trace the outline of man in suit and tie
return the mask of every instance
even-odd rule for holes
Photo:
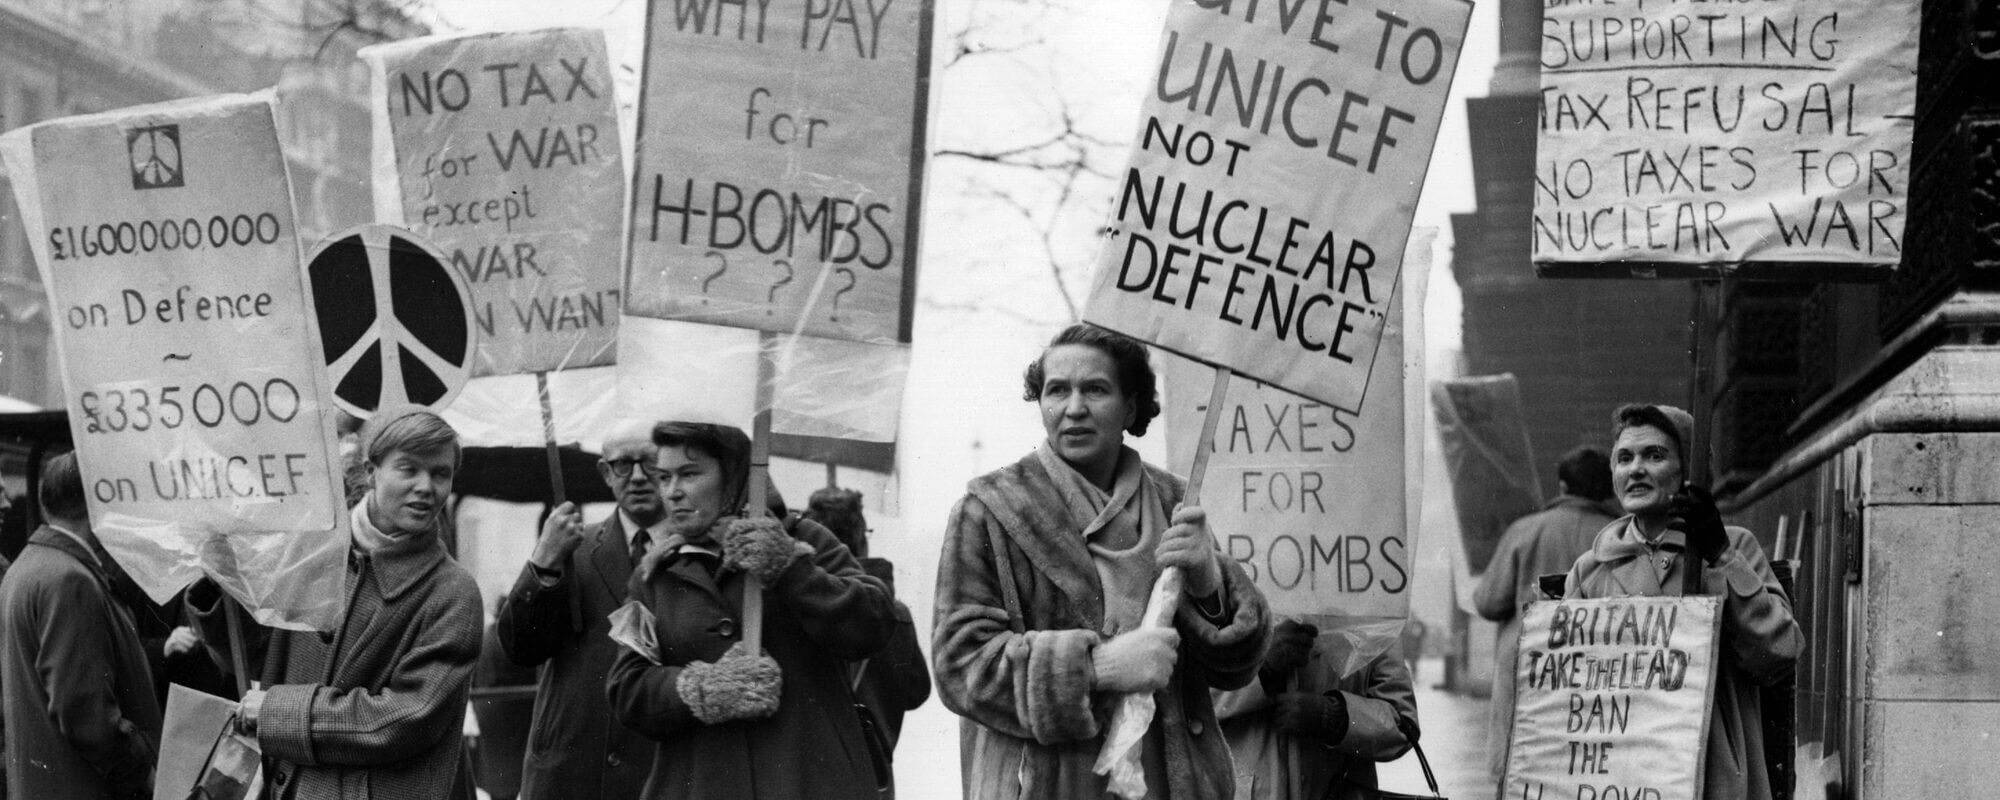
[[[648,425],[622,429],[605,443],[597,469],[617,499],[617,512],[596,525],[585,526],[574,503],[557,507],[543,526],[535,549],[500,609],[496,628],[508,657],[521,666],[543,665],[534,708],[519,797],[523,800],[548,800],[553,798],[624,799],[638,797],[651,768],[653,743],[615,721],[606,701],[605,677],[619,646],[609,638],[607,616],[626,602],[630,571],[650,544],[664,536],[664,509],[650,473],[655,453]]]

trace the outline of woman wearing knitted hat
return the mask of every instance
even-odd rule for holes
[[[1773,790],[1768,776],[1758,686],[1776,683],[1792,673],[1804,643],[1787,599],[1758,541],[1747,529],[1724,526],[1712,497],[1704,488],[1687,484],[1685,470],[1691,455],[1693,417],[1673,406],[1627,404],[1614,411],[1613,489],[1627,515],[1608,524],[1567,574],[1566,597],[1580,599],[1632,596],[1679,596],[1687,590],[1722,596],[1722,626],[1719,667],[1703,775],[1704,797],[1770,800]]]
[[[873,798],[878,784],[852,699],[847,663],[872,656],[886,641],[893,610],[890,594],[829,531],[812,521],[745,517],[751,443],[739,429],[719,425],[669,421],[653,429],[658,459],[650,470],[667,513],[669,533],[649,550],[632,576],[629,605],[614,616],[613,636],[625,644],[606,681],[610,704],[620,722],[657,741],[653,768],[642,795],[649,800],[732,798],[759,800]],[[744,586],[748,575],[757,575],[764,590],[762,653],[750,653],[742,641]]]

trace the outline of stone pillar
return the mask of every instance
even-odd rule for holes
[[[1499,57],[1488,88],[1490,95],[1534,95],[1539,93],[1539,54],[1542,0],[1502,0],[1499,15]]]

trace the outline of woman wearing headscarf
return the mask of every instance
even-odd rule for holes
[[[1704,488],[1687,484],[1685,472],[1693,436],[1693,418],[1673,406],[1626,404],[1613,413],[1612,489],[1627,514],[1604,527],[1566,576],[1566,597],[1573,599],[1682,595],[1685,587],[1723,598],[1717,677],[1703,773],[1704,797],[1769,800],[1772,796],[1765,751],[1759,690],[1792,674],[1804,640],[1761,545],[1749,530],[1724,525],[1712,497]]]
[[[828,530],[811,521],[745,517],[751,442],[736,427],[668,421],[652,431],[658,459],[650,470],[667,511],[668,535],[654,544],[632,576],[626,626],[614,622],[613,636],[625,644],[606,679],[611,709],[621,723],[657,741],[653,768],[641,796],[650,800],[718,798],[773,800],[873,798],[878,786],[850,687],[847,662],[871,657],[885,642],[893,611],[889,593]],[[745,579],[754,573],[763,585],[762,653],[751,653],[742,641]]]
[[[1094,800],[1106,796],[1107,778],[1092,772],[1116,701],[1128,693],[1152,692],[1158,711],[1141,744],[1147,798],[1187,800],[1231,797],[1228,748],[1216,728],[1209,689],[1241,687],[1255,675],[1268,633],[1265,603],[1238,565],[1217,553],[1200,507],[1182,505],[1183,482],[1142,460],[1122,441],[1126,433],[1141,435],[1160,410],[1145,346],[1116,333],[1078,324],[1061,332],[1025,372],[1025,399],[1039,402],[1046,438],[1039,448],[1018,462],[973,480],[953,511],[940,562],[932,659],[941,700],[960,716],[964,796],[970,800],[1037,798]],[[1174,625],[1151,630],[1138,627],[1154,582],[1165,567],[1179,567],[1186,578]]]

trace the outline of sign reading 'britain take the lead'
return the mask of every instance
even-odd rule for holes
[[[1354,0],[1344,3],[1188,2],[1173,5],[1132,158],[1123,176],[1084,318],[1088,321],[1349,411],[1360,411],[1402,265],[1402,256],[1472,6],[1460,0]]]
[[[378,218],[405,224],[432,240],[470,284],[479,339],[474,375],[510,374],[609,364],[614,360],[621,291],[619,265],[624,178],[613,89],[602,31],[583,29],[553,29],[391,43],[362,50],[374,72]]]
[[[1655,3],[1548,2],[1542,18],[1539,132],[1534,177],[1533,258],[1539,275],[1555,277],[1685,277],[1724,270],[1795,279],[1879,278],[1901,261],[1905,243],[1916,91],[1918,0],[1767,0],[1753,3]]]
[[[920,2],[654,0],[650,3],[630,230],[628,314],[859,341],[909,341],[926,124],[932,4]]]
[[[1534,800],[1695,800],[1701,797],[1702,775],[1717,665],[1721,605],[1719,596],[1674,596],[1535,602],[1523,613],[1519,657],[1513,675],[1518,694],[1501,797]],[[1747,768],[1764,769],[1760,760]]]
[[[49,299],[72,431],[85,476],[93,521],[105,536],[173,550],[213,533],[339,531],[345,522],[331,418],[320,402],[327,395],[317,336],[300,261],[290,187],[268,95],[186,101],[39,124],[7,145],[8,159]]]

